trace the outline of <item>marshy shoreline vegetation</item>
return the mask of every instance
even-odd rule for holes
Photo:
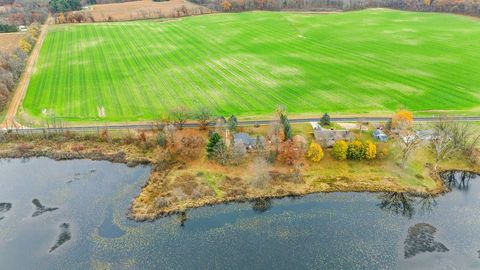
[[[423,141],[413,136],[413,117],[410,112],[402,111],[393,116],[391,122],[382,124],[363,123],[363,128],[351,130],[352,137],[350,141],[338,140],[331,149],[316,142],[308,124],[290,124],[285,108],[278,108],[275,121],[270,126],[238,127],[236,117],[214,119],[215,127],[207,127],[206,123],[212,121],[212,114],[207,110],[197,112],[195,118],[200,122],[200,129],[183,128],[186,118],[192,115],[181,109],[173,110],[169,119],[165,119],[151,130],[120,133],[101,128],[95,134],[76,134],[59,129],[57,133],[30,134],[26,131],[1,134],[0,158],[25,158],[42,156],[56,160],[77,159],[105,160],[134,166],[142,164],[152,166],[151,174],[137,197],[133,199],[127,216],[138,221],[154,220],[161,217],[184,212],[188,209],[229,202],[257,201],[322,192],[391,192],[408,193],[418,196],[435,196],[447,191],[439,175],[444,171],[459,170],[480,173],[477,127],[456,123],[445,118],[431,124],[435,140]],[[387,143],[372,140],[372,129],[382,126],[391,137]],[[238,133],[252,134],[253,142],[249,145],[235,138]],[[319,123],[325,127],[337,127],[324,116]],[[453,144],[453,140],[462,140]]]

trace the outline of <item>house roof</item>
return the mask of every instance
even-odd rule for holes
[[[237,141],[241,141],[245,144],[247,144],[252,145],[256,143],[257,139],[256,137],[251,137],[249,134],[245,133],[238,133],[234,134],[234,140]],[[260,139],[261,143],[264,139],[263,136],[260,136]]]

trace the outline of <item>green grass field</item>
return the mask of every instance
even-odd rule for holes
[[[102,115],[109,121],[156,119],[171,108],[181,105],[196,108],[206,105],[219,114],[236,114],[240,116],[266,115],[272,113],[278,104],[286,105],[290,114],[336,113],[380,113],[405,108],[415,111],[446,110],[471,113],[480,111],[480,21],[473,18],[444,14],[406,12],[376,9],[327,15],[315,14],[260,12],[210,15],[184,18],[176,21],[145,21],[51,26],[42,49],[22,108],[28,115],[39,117],[52,113],[59,117],[65,117],[72,121],[92,121]]]

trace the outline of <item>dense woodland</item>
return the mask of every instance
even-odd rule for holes
[[[33,23],[38,23],[42,24],[46,20],[48,16],[48,0],[0,0],[0,24],[7,25],[12,25],[16,26],[23,25],[29,25]]]
[[[265,9],[266,10],[350,10],[380,7],[414,11],[441,12],[446,12],[463,14],[480,16],[480,0],[190,0],[193,2],[207,7],[213,10],[220,11],[231,11],[235,12],[249,10]]]

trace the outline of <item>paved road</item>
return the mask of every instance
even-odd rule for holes
[[[50,132],[61,131],[84,132],[89,131],[98,131],[106,127],[103,125],[92,125],[88,126],[73,126],[61,128],[28,128],[14,129],[14,131],[23,132],[41,133],[45,130]],[[335,118],[331,118],[331,122],[385,122],[391,119],[387,117],[339,117]],[[107,126],[109,130],[145,130],[152,129],[155,123],[149,124],[109,125]],[[268,125],[273,121],[271,120],[259,120],[257,121],[251,120],[249,121],[241,121],[237,124],[241,126]],[[458,116],[450,118],[456,121],[469,122],[480,121],[480,116]],[[319,122],[320,117],[316,118],[304,118],[290,119],[290,123],[300,123]],[[413,119],[416,122],[435,122],[439,118],[433,117],[418,117]],[[198,123],[186,123],[183,127],[190,128],[194,128],[198,127]],[[213,126],[216,124],[212,122],[208,126]],[[8,130],[4,129],[2,130],[5,132]]]

